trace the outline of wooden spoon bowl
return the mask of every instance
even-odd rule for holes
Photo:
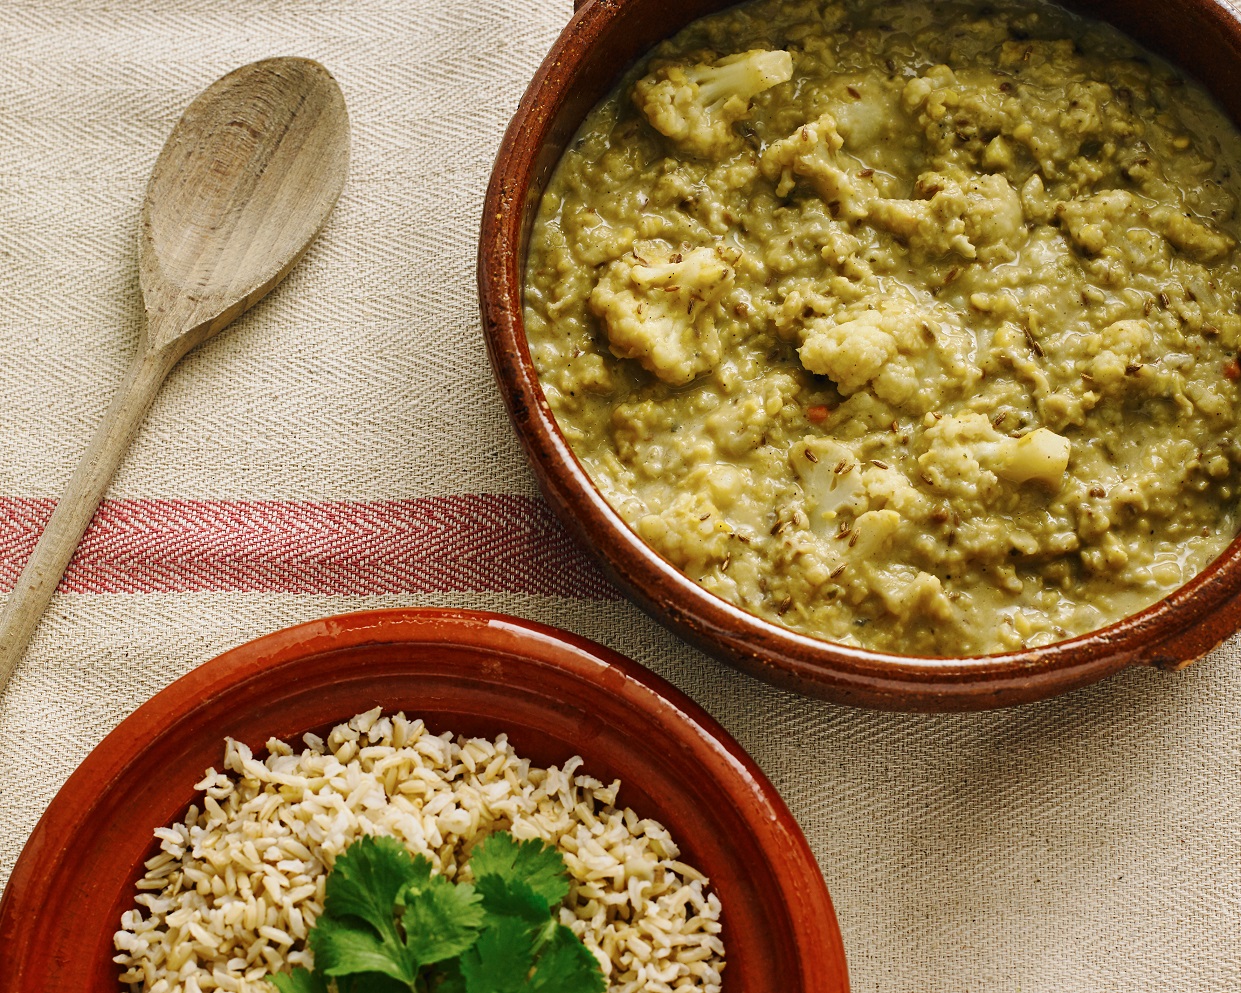
[[[0,615],[0,694],[21,658],[35,628],[111,480],[165,378],[187,352],[214,335],[267,294],[296,265],[326,221],[342,189],[348,167],[350,130],[343,97],[334,79],[318,62],[286,56],[245,65],[216,81],[191,103],[169,136],[150,176],[142,211],[140,279],[147,316],[138,351]]]

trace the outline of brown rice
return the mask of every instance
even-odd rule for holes
[[[474,843],[495,830],[509,830],[519,839],[541,838],[562,853],[571,877],[571,891],[560,914],[600,962],[612,993],[719,993],[723,960],[718,901],[701,873],[678,860],[679,850],[663,826],[616,805],[619,780],[609,785],[577,772],[583,761],[575,755],[561,767],[539,768],[515,754],[503,733],[493,741],[431,734],[420,720],[383,716],[379,707],[334,728],[326,741],[307,733],[302,753],[273,737],[263,761],[244,744],[226,738],[223,773],[210,768],[196,787],[205,793],[180,823],[155,831],[161,845],[138,884],[137,907],[126,912],[114,939],[122,982],[134,993],[271,993],[264,975],[314,963],[305,939],[323,907],[326,874],[339,853],[361,836],[383,834],[399,838],[412,852],[425,854],[447,878],[470,878],[465,862]]]

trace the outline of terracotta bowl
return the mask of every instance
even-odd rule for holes
[[[504,138],[485,201],[479,248],[480,308],[493,371],[524,449],[551,507],[614,582],[650,614],[700,648],[753,675],[789,689],[851,705],[914,711],[975,710],[1029,702],[1088,684],[1133,664],[1179,669],[1202,656],[1241,627],[1241,542],[1236,541],[1199,577],[1151,607],[1099,631],[1038,649],[972,658],[920,658],[856,649],[805,637],[749,614],[697,586],[643,543],[601,497],[559,431],[534,371],[523,325],[521,291],[528,238],[539,199],[558,160],[584,118],[636,57],[695,18],[731,5],[727,0],[594,0],[579,9],[535,75]],[[1202,80],[1236,122],[1241,123],[1241,19],[1223,0],[1078,0],[1063,5],[1111,22]]]
[[[377,705],[423,717],[432,730],[491,736],[506,731],[517,750],[541,764],[560,763],[577,752],[593,776],[622,779],[621,801],[667,825],[690,861],[708,874],[723,904],[727,962],[724,989],[733,993],[764,989],[792,993],[843,993],[848,987],[844,954],[832,907],[819,870],[794,819],[758,767],[710,716],[670,685],[620,655],[564,632],[499,615],[447,610],[391,610],[324,619],[268,635],[203,664],[140,707],[96,748],[60,791],[28,841],[0,903],[0,993],[118,989],[111,940],[123,911],[133,906],[134,884],[155,848],[152,831],[183,816],[204,769],[222,760],[224,735],[232,735],[259,751],[272,734],[292,741],[308,730],[321,730]]]

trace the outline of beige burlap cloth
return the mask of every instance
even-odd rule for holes
[[[1139,670],[1042,705],[972,716],[903,716],[847,710],[773,690],[698,655],[608,590],[543,509],[490,378],[476,315],[474,264],[478,213],[496,145],[528,79],[571,12],[568,0],[4,0],[0,17],[0,592],[7,589],[121,377],[141,325],[135,249],[139,205],[152,162],[182,108],[210,81],[242,63],[281,53],[320,59],[340,80],[354,124],[352,176],[325,233],[280,291],[173,373],[0,707],[0,885],[55,791],[94,745],[145,698],[219,651],[283,625],[335,612],[398,604],[461,605],[506,611],[572,629],[626,653],[680,685],[722,721],[767,771],[800,821],[834,896],[856,991],[1169,991],[1241,990],[1241,652],[1235,641],[1179,676]]]

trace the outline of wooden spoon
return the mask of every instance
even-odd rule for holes
[[[292,268],[322,228],[342,189],[348,166],[349,124],[343,97],[334,79],[319,63],[301,58],[274,58],[243,66],[215,82],[191,103],[171,133],[153,168],[142,209],[140,281],[148,321],[136,356],[0,615],[0,691],[8,681],[124,454],[168,373],[188,351],[214,335],[268,293]]]

